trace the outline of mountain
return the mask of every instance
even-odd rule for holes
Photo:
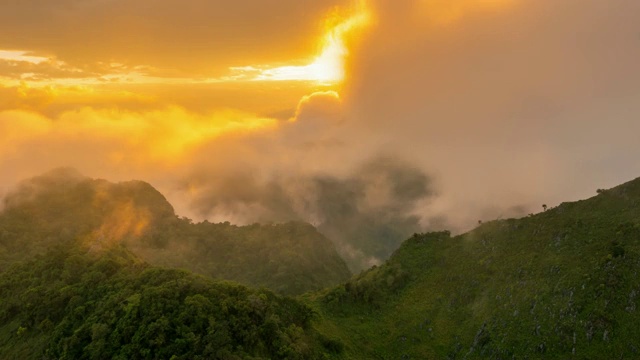
[[[384,263],[333,286],[292,298],[170,268],[172,261],[205,273],[196,266],[230,272],[200,259],[221,259],[207,249],[254,258],[284,259],[315,245],[312,227],[298,223],[236,227],[229,224],[196,224],[176,217],[167,201],[148,184],[137,182],[113,184],[62,171],[29,180],[7,197],[0,221],[1,250],[0,287],[0,358],[69,358],[280,359],[630,359],[640,357],[640,315],[638,307],[640,256],[640,178],[599,194],[591,199],[564,204],[524,218],[489,221],[467,233],[455,236],[446,231],[413,235]],[[260,274],[271,266],[265,261],[250,270],[246,259],[239,259],[235,274],[262,281],[275,273]],[[288,252],[277,250],[289,246],[274,240],[265,246],[262,233],[293,239],[303,238],[310,243]],[[242,248],[237,239],[210,245],[215,239],[235,237],[250,245]],[[166,262],[160,267],[149,265],[144,259]],[[281,266],[294,270],[300,263],[284,262]],[[193,255],[193,264],[184,264]],[[172,247],[183,242],[184,248]]]
[[[294,299],[279,296],[267,290],[254,290],[235,284],[220,282],[182,270],[157,268],[144,263],[119,244],[106,249],[96,250],[81,246],[59,246],[0,273],[0,359],[265,359],[278,358],[301,359],[319,359],[332,350],[332,343],[311,327],[313,312],[309,307]]]
[[[271,225],[234,226],[228,223],[214,224],[206,222],[195,224],[189,219],[177,217],[172,207],[158,191],[145,182],[133,181],[114,184],[104,180],[90,179],[71,169],[61,168],[23,182],[4,199],[4,209],[0,214],[0,270],[12,264],[46,252],[48,248],[56,245],[81,243],[95,249],[108,248],[115,244],[122,244],[142,259],[152,264],[186,269],[218,279],[231,280],[255,287],[265,287],[283,294],[297,294],[334,285],[350,278],[350,272],[330,241],[309,224],[295,222]]]
[[[638,309],[640,254],[640,178],[609,190],[599,190],[596,197],[582,201],[567,203],[526,218],[490,221],[465,234],[453,237],[447,232],[416,234],[405,242],[386,263],[357,275],[344,284],[307,297],[324,319],[316,325],[320,331],[345,344],[345,351],[338,358],[421,359],[568,359],[627,359],[640,357],[640,313]]]

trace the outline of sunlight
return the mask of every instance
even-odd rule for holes
[[[293,80],[316,81],[324,83],[336,83],[344,80],[345,74],[345,60],[349,52],[347,45],[348,37],[352,36],[353,32],[364,27],[370,23],[371,15],[365,1],[360,1],[354,14],[347,18],[333,23],[321,41],[321,48],[322,50],[311,64],[299,66],[285,66],[270,68],[252,67],[236,68],[231,70],[250,70],[249,73],[258,73],[250,79],[261,81],[280,81]]]

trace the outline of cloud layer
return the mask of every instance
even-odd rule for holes
[[[640,91],[640,3],[634,0],[561,0],[557,1],[517,0],[416,0],[390,1],[369,1],[376,23],[364,37],[350,44],[346,83],[336,88],[285,83],[167,84],[143,85],[57,86],[35,89],[20,85],[0,87],[0,165],[4,190],[18,180],[60,166],[74,166],[87,175],[115,180],[144,179],[165,193],[179,214],[196,219],[238,222],[304,220],[313,223],[332,238],[356,270],[381,260],[414,231],[448,228],[461,232],[481,220],[523,215],[563,201],[588,197],[598,188],[610,187],[639,175]],[[269,18],[264,2],[191,2],[179,7],[172,1],[153,2],[158,11],[147,11],[151,2],[64,1],[52,7],[32,1],[6,3],[0,9],[0,48],[31,48],[38,54],[54,53],[66,65],[100,73],[96,61],[111,65],[111,54],[129,54],[131,63],[174,69],[176,76],[191,75],[247,59],[247,64],[315,55],[308,40],[318,28],[305,22],[326,12],[340,1],[282,1],[268,8],[281,18]],[[48,63],[8,65],[0,62],[1,71],[18,74],[47,72]],[[68,18],[76,30],[91,24],[106,24],[87,33],[60,26]],[[90,42],[106,43],[94,52],[87,51]],[[5,14],[23,14],[20,25]],[[48,42],[44,28],[54,29]],[[205,62],[215,58],[217,62],[209,69]]]
[[[275,63],[304,58],[315,51],[315,39],[323,32],[318,18],[336,6],[349,4],[344,0],[318,0],[301,2],[297,0],[281,0],[274,2],[251,0],[232,1],[228,0],[192,0],[188,1],[168,0],[142,0],[133,2],[124,0],[62,0],[54,2],[35,0],[5,1],[0,4],[0,46],[5,49],[30,50],[43,55],[56,55],[59,59],[79,68],[93,68],[100,62],[145,65],[184,76],[209,75],[224,75],[229,66],[242,66],[260,63]]]
[[[640,4],[634,1],[616,0],[610,2],[565,0],[552,2],[524,0],[520,1],[451,2],[459,5],[454,22],[442,22],[427,13],[429,3],[448,3],[435,1],[403,1],[401,6],[378,0],[380,26],[367,39],[352,60],[351,79],[344,97],[349,106],[350,116],[372,132],[381,135],[385,144],[437,175],[443,196],[440,208],[470,222],[473,216],[481,217],[483,207],[503,208],[510,204],[537,208],[543,202],[551,203],[588,196],[599,186],[611,186],[640,174],[640,162],[632,155],[640,150],[640,143],[634,137],[638,130],[640,76],[635,64],[640,63],[640,24],[638,20]],[[487,216],[507,216],[507,212],[487,209]],[[481,7],[485,4],[503,5]]]

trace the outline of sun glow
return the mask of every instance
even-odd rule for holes
[[[364,1],[360,1],[352,15],[346,18],[340,18],[336,21],[329,21],[328,30],[322,40],[320,53],[309,65],[293,66],[285,66],[269,68],[263,67],[253,67],[231,68],[233,70],[245,73],[245,76],[251,74],[249,79],[260,81],[315,81],[325,83],[337,83],[345,79],[345,62],[349,52],[347,43],[357,30],[364,29],[371,21],[371,12]]]

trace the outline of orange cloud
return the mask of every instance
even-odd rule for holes
[[[89,107],[65,112],[53,119],[31,112],[17,110],[0,112],[0,165],[8,153],[30,153],[30,146],[51,146],[52,150],[59,146],[70,147],[77,147],[76,151],[82,151],[81,146],[87,142],[104,145],[103,152],[94,153],[95,161],[114,164],[127,163],[131,166],[151,163],[172,164],[187,156],[189,151],[203,142],[212,140],[225,134],[252,131],[276,125],[275,120],[236,110],[221,110],[214,113],[204,115],[191,113],[182,108],[174,107],[144,112],[137,112],[114,109],[97,110]],[[89,148],[89,152],[97,150]]]
[[[350,31],[337,30],[349,16],[343,16],[326,28],[317,25],[322,13],[347,1],[304,2],[299,0],[222,2],[162,0],[152,1],[90,1],[62,0],[42,3],[40,8],[0,13],[0,42],[8,48],[33,49],[35,54],[55,54],[66,63],[29,59],[25,53],[6,55],[0,61],[0,72],[15,82],[0,88],[0,162],[4,184],[61,165],[75,166],[88,175],[116,179],[147,179],[169,196],[180,214],[191,215],[194,208],[184,203],[202,196],[201,188],[229,203],[242,203],[233,214],[245,218],[266,213],[265,204],[279,201],[278,193],[296,189],[298,179],[323,175],[344,180],[369,158],[381,152],[395,154],[421,170],[432,172],[441,197],[416,207],[425,225],[447,213],[453,216],[438,223],[463,229],[481,218],[509,216],[509,206],[537,209],[542,199],[546,203],[589,195],[595,189],[637,176],[639,147],[638,96],[640,49],[637,45],[639,1],[619,1],[616,7],[599,0],[538,1],[534,0],[369,0],[375,25],[352,45]],[[350,51],[344,84],[327,86],[305,81],[245,81],[262,76],[280,77],[275,70],[305,73],[317,60],[335,71],[346,50]],[[376,208],[392,199],[392,181],[374,176],[356,187],[366,193],[359,205]],[[306,198],[291,197],[293,211],[307,206]],[[59,18],[62,2],[73,16]],[[33,2],[15,1],[8,5],[12,10]],[[270,188],[272,180],[286,177],[289,181]],[[313,195],[314,188],[302,188],[296,192]],[[10,13],[25,13],[24,19],[11,19]],[[303,76],[289,78],[339,78],[335,76]],[[319,185],[330,187],[335,183],[322,180]],[[182,180],[188,190],[174,188]],[[265,66],[234,67],[243,64],[261,64]],[[77,68],[83,75],[71,81]],[[219,221],[231,213],[217,213]],[[147,11],[151,2],[158,11]]]
[[[340,95],[335,91],[325,91],[321,92],[315,92],[309,95],[304,95],[298,104],[294,117],[290,120],[296,121],[307,117],[320,117],[327,121],[329,121],[342,117],[342,105]]]
[[[243,63],[275,64],[304,58],[315,51],[315,40],[321,30],[317,22],[328,9],[349,4],[352,0],[316,0],[312,1],[288,0],[271,1],[255,0],[230,1],[178,0],[131,1],[123,0],[94,1],[59,0],[55,2],[43,2],[36,5],[30,1],[18,1],[2,2],[0,14],[0,43],[6,49],[16,49],[41,54],[51,54],[75,68],[91,71],[100,72],[100,62],[114,62],[132,67],[143,65],[160,70],[162,76],[168,73],[183,78],[206,77],[215,78],[226,75],[228,67]]]
[[[46,134],[52,129],[52,123],[47,119],[40,115],[39,115],[16,110],[0,112],[0,155],[10,151],[15,151],[18,146],[22,143]]]

